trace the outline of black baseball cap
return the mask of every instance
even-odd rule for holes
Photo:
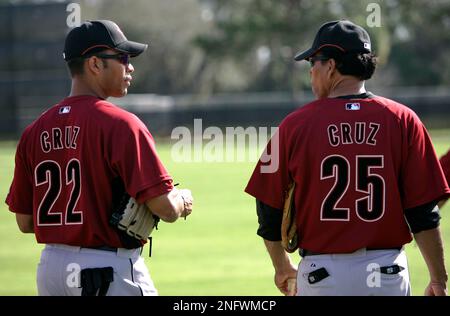
[[[371,53],[371,42],[369,34],[361,27],[347,20],[340,20],[338,21],[333,21],[323,24],[320,28],[315,38],[311,48],[303,52],[297,54],[294,59],[297,61],[308,59],[322,49],[326,47],[333,47],[345,53],[350,52]]]
[[[72,29],[66,36],[63,56],[66,61],[86,55],[90,51],[97,50],[101,48],[108,49],[112,49],[129,55],[133,57],[137,56],[146,50],[148,46],[147,44],[140,43],[127,40],[127,39],[116,23],[108,20],[98,20],[94,21],[87,21],[79,26]]]

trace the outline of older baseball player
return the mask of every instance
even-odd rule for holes
[[[24,131],[17,148],[14,177],[6,202],[16,215],[17,223],[22,232],[35,234],[38,243],[46,243],[37,271],[37,286],[39,295],[158,295],[141,255],[142,247],[145,241],[135,239],[132,243],[129,236],[109,224],[114,207],[127,192],[134,199],[132,204],[145,205],[165,222],[174,222],[181,216],[189,215],[192,210],[192,197],[189,190],[174,190],[172,179],[158,157],[152,136],[144,124],[134,115],[105,100],[109,97],[124,97],[131,82],[134,69],[129,59],[146,51],[146,44],[129,41],[114,22],[106,20],[86,22],[70,31],[65,40],[64,55],[73,81],[70,95],[44,113]]]
[[[425,291],[425,295],[446,295],[447,274],[444,263],[442,242],[439,229],[439,209],[435,206],[439,200],[449,195],[450,191],[426,129],[414,112],[401,104],[366,91],[364,82],[372,77],[376,64],[368,33],[361,27],[346,20],[328,22],[321,26],[310,49],[300,53],[295,57],[296,61],[309,60],[312,89],[317,100],[300,108],[285,118],[268,147],[268,155],[259,161],[245,191],[256,198],[259,223],[258,233],[264,240],[275,269],[275,284],[283,293],[288,294],[289,280],[296,277],[296,295],[411,295],[407,261],[403,247],[414,237],[428,267],[430,281]],[[280,225],[284,198],[291,183],[295,183],[294,200],[301,261],[297,269],[280,243]],[[279,168],[271,172],[264,168],[268,157],[278,160]]]

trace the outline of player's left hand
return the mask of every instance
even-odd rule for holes
[[[448,294],[448,292],[445,284],[440,283],[436,282],[430,282],[426,289],[425,290],[425,296],[447,296]]]
[[[181,215],[182,216],[185,218],[192,213],[193,207],[193,203],[194,199],[190,190],[188,189],[180,189],[179,192],[184,204],[184,209]]]

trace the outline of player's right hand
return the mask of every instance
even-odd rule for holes
[[[282,293],[286,296],[295,296],[297,291],[296,286],[297,273],[297,269],[294,265],[290,264],[285,270],[275,272],[275,284],[280,291]]]

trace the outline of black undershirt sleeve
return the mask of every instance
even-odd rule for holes
[[[435,201],[416,207],[410,209],[406,209],[404,212],[405,216],[411,231],[414,234],[418,233],[422,231],[433,229],[439,226],[440,220],[441,218],[438,206],[436,201]]]
[[[257,199],[256,202],[256,206],[259,226],[257,231],[257,235],[267,240],[272,241],[281,241],[281,227],[283,211],[279,209],[274,208],[265,204]]]

